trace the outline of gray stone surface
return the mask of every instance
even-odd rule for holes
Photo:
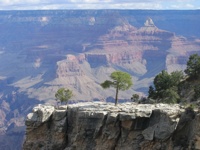
[[[33,108],[32,113],[29,113],[27,116],[25,124],[28,126],[32,125],[33,123],[35,126],[39,126],[40,124],[45,122],[49,120],[50,118],[50,117],[54,111],[55,110],[54,106],[48,106],[39,104],[39,105]]]
[[[188,144],[182,145],[180,139],[186,135],[190,135],[190,139],[194,139],[194,137],[200,137],[200,136],[194,136],[193,131],[191,134],[191,128],[194,127],[200,132],[199,126],[196,121],[192,121],[195,118],[192,112],[188,113],[183,108],[178,105],[156,104],[143,104],[127,103],[119,104],[115,107],[113,103],[95,102],[89,102],[83,103],[72,104],[68,106],[63,106],[57,109],[47,106],[40,105],[34,108],[32,113],[28,114],[26,123],[27,127],[27,136],[23,147],[25,150],[34,149],[42,149],[41,147],[50,150],[64,149],[69,150],[109,150],[113,149],[118,150],[124,149],[128,150],[165,149],[171,149],[179,147],[182,148],[188,148],[189,143],[193,143],[187,140]],[[197,148],[199,147],[198,140],[195,143]],[[181,135],[177,130],[181,130]],[[38,121],[40,124],[35,125]]]

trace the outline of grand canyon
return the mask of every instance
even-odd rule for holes
[[[133,85],[131,89],[125,92],[120,92],[119,96],[120,100],[130,100],[131,95],[136,93],[142,96],[147,96],[148,88],[152,83],[153,79],[161,70],[166,70],[170,72],[177,70],[184,70],[189,56],[195,53],[200,54],[200,30],[199,26],[200,10],[189,11],[129,10],[50,10],[47,11],[0,11],[0,112],[0,147],[5,150],[10,149],[21,149],[25,131],[24,122],[26,116],[36,104],[47,104],[56,105],[54,93],[60,88],[63,87],[71,89],[75,95],[69,103],[76,103],[80,101],[94,101],[99,100],[112,101],[115,92],[114,89],[103,90],[100,85],[113,71],[118,70],[128,72],[133,77]],[[14,145],[9,143],[18,143]]]

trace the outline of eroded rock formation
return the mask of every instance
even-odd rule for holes
[[[120,104],[116,107],[111,103],[96,102],[92,103],[80,103],[67,106],[61,106],[55,109],[54,107],[50,106],[40,105],[34,108],[32,113],[27,116],[26,125],[27,126],[26,133],[26,139],[23,146],[24,150],[77,150],[113,150],[111,149],[120,150],[124,149],[131,150],[157,150],[164,149],[162,150],[196,149],[200,148],[199,132],[200,130],[199,122],[200,116],[198,113],[191,110],[186,110],[178,104],[174,105],[160,104],[142,104],[126,103]]]
[[[116,70],[120,70],[128,72],[132,75],[134,86],[127,91],[120,93],[120,99],[129,99],[134,92],[140,95],[145,95],[155,76],[163,69],[167,69],[167,71],[184,70],[186,66],[186,62],[190,54],[196,53],[200,54],[200,30],[199,25],[200,11],[196,10],[192,11],[183,11],[117,10],[48,10],[43,11],[0,11],[0,28],[1,32],[0,37],[0,149],[7,150],[21,150],[21,144],[23,140],[24,130],[24,118],[30,111],[35,104],[42,103],[55,103],[55,92],[62,87],[66,87],[72,90],[75,95],[72,100],[77,101],[92,101],[96,99],[105,99],[109,100],[115,94],[115,90],[111,89],[103,90],[100,85],[105,79],[109,79],[109,75]]]

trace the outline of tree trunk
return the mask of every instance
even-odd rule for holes
[[[117,86],[116,90],[115,103],[115,107],[117,105],[118,101],[118,94],[119,90]]]

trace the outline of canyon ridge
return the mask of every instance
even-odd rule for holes
[[[0,28],[1,32],[0,37],[0,145],[4,150],[11,149],[21,149],[25,128],[24,121],[26,116],[36,104],[47,104],[56,105],[54,94],[59,88],[64,87],[71,89],[75,95],[70,102],[102,100],[112,101],[115,92],[114,89],[103,90],[100,85],[113,71],[118,70],[125,71],[131,74],[133,81],[133,85],[131,89],[125,92],[120,92],[119,95],[120,100],[130,100],[131,95],[136,93],[142,96],[146,95],[149,87],[152,83],[153,79],[160,71],[164,69],[170,72],[177,70],[184,70],[189,56],[195,53],[200,54],[200,31],[199,24],[200,10],[188,11],[177,11],[121,10],[62,10],[50,11],[0,11]]]

